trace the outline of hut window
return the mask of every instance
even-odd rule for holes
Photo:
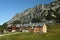
[[[38,27],[41,28],[41,26]]]
[[[28,27],[31,28],[31,26]]]
[[[57,4],[60,5],[60,3]]]
[[[35,28],[35,26],[32,27]]]

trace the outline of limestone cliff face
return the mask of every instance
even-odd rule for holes
[[[42,22],[44,19],[44,17],[47,21],[49,19],[47,17],[50,15],[52,17],[58,17],[56,16],[55,12],[57,13],[59,13],[60,13],[60,1],[59,0],[57,1],[52,2],[49,4],[45,4],[43,5],[39,4],[32,8],[30,8],[26,10],[23,12],[16,14],[12,19],[7,22],[7,24],[10,24],[17,20],[18,22],[18,20],[22,22],[20,23],[28,22],[32,22],[30,21],[34,18],[40,18]],[[57,10],[58,8],[58,12],[57,12],[56,12],[56,8]],[[55,18],[51,18],[53,19]],[[49,14],[49,13],[50,13],[51,14]]]

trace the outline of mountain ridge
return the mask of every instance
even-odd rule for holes
[[[13,24],[13,22],[15,22],[16,20],[19,21],[20,23],[28,23],[31,22],[33,18],[39,18],[39,19],[42,19],[39,22],[43,22],[45,18],[45,20],[53,20],[54,21],[55,20],[56,21],[56,18],[55,18],[57,14],[55,14],[56,9],[59,8],[58,10],[59,10],[59,13],[60,13],[60,1],[59,0],[57,1],[52,2],[50,4],[45,4],[43,5],[43,4],[38,4],[38,5],[36,5],[35,7],[32,8],[30,8],[24,11],[26,11],[16,14],[11,20],[8,21],[7,24]],[[46,17],[49,17],[49,15],[50,15],[50,19]],[[49,13],[50,13],[50,14]],[[60,15],[60,14],[59,14]],[[59,18],[60,18],[60,17]]]

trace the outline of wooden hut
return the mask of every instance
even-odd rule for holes
[[[28,25],[30,24],[27,24],[28,26],[27,25],[29,32],[41,32],[46,33],[47,32],[47,28],[46,24],[40,23],[36,23],[32,24]]]
[[[37,32],[46,33],[47,32],[47,28],[46,24],[42,23],[33,23],[29,24],[18,24],[14,26],[15,25],[12,25],[8,26],[8,31],[11,32],[19,31],[22,32]]]
[[[9,24],[7,27],[7,31],[10,32],[15,32],[16,30],[16,26],[14,25]]]

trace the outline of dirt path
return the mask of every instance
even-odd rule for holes
[[[15,33],[10,33],[4,34],[0,34],[0,38],[2,36],[12,35],[15,34],[19,34],[21,32],[13,32]]]

